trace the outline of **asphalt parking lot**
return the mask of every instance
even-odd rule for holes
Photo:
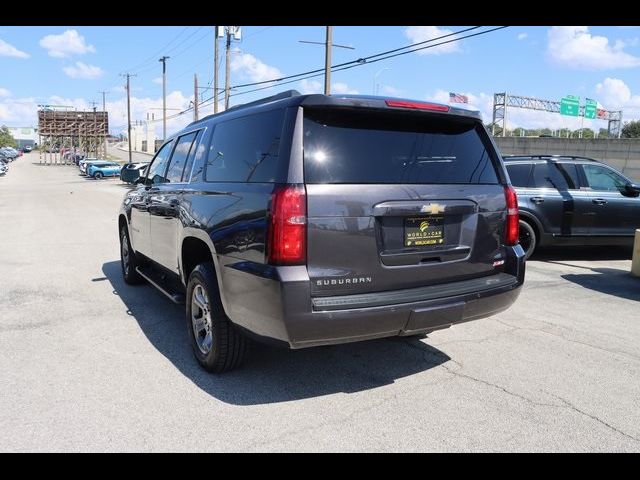
[[[244,368],[219,377],[205,373],[191,355],[182,310],[150,286],[130,287],[121,280],[116,215],[126,187],[118,179],[90,180],[80,176],[76,166],[39,166],[37,153],[28,154],[11,163],[9,175],[0,178],[0,278],[3,286],[0,313],[0,451],[631,451],[640,451],[640,280],[630,276],[630,250],[602,248],[544,251],[528,262],[526,284],[516,305],[500,315],[438,331],[421,340],[399,338],[295,351],[278,350],[256,344]]]

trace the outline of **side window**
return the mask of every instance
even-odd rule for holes
[[[231,120],[217,124],[214,130],[206,166],[206,181],[213,182],[275,182],[278,169],[278,155],[284,116],[284,110],[275,110]]]
[[[170,161],[166,176],[166,181],[175,183],[181,181],[183,172],[185,166],[194,141],[198,132],[193,132],[179,137]]]
[[[604,167],[596,165],[583,165],[584,172],[589,186],[591,189],[601,191],[623,191],[627,181],[620,175]]]
[[[157,153],[147,170],[147,184],[157,184],[166,182],[165,173],[173,144],[173,140],[164,145]]]
[[[511,164],[507,165],[507,169],[511,182],[514,187],[527,187],[529,184],[529,179],[532,165],[527,163],[523,163],[521,164]]]
[[[554,188],[558,190],[576,189],[577,186],[574,180],[561,165],[554,162],[546,162],[546,163],[534,165],[533,182],[533,188]]]
[[[201,140],[203,135],[203,131],[199,130],[192,146],[184,168],[182,175],[182,182],[190,182],[190,176],[195,157],[197,153],[202,151],[205,147],[201,144]],[[201,157],[202,153],[199,153],[200,157]]]
[[[569,186],[569,189],[580,189],[580,183],[576,164],[570,163],[559,163],[561,164],[556,164],[560,172],[565,178]]]

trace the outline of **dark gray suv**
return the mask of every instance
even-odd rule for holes
[[[293,349],[400,335],[416,335],[498,313],[513,304],[524,281],[524,252],[518,244],[518,202],[501,160],[477,113],[438,104],[377,97],[302,95],[292,91],[240,106],[197,121],[171,137],[161,147],[135,189],[126,195],[119,218],[122,270],[126,283],[150,282],[176,303],[186,303],[186,323],[196,359],[209,371],[222,372],[239,365],[244,355],[247,336]]]
[[[520,212],[520,242],[528,258],[537,246],[554,245],[632,245],[635,229],[640,228],[640,186],[611,167],[591,158],[545,155],[539,156],[503,156],[512,183],[517,193]]]

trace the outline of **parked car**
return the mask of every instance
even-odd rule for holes
[[[8,167],[6,163],[0,160],[0,175],[5,175],[8,171]]]
[[[86,158],[82,160],[80,160],[78,164],[81,174],[87,174],[87,169],[89,164],[109,163],[111,162],[107,160],[103,160],[92,157],[88,158]]]
[[[635,229],[640,228],[640,185],[610,166],[591,158],[553,155],[530,156],[503,156],[511,181],[517,193],[520,213],[520,242],[528,259],[538,246],[557,245],[633,245]]]
[[[96,179],[100,179],[106,176],[120,176],[121,165],[115,162],[90,162],[87,167],[87,175]]]
[[[120,179],[124,182],[130,183],[134,183],[143,173],[146,168],[150,162],[140,162],[138,163],[128,163],[123,165],[120,175]]]
[[[33,149],[33,147],[28,145],[26,145],[23,149],[25,153],[28,153],[32,151]]]
[[[126,194],[119,217],[122,274],[127,284],[148,281],[176,303],[186,303],[186,322],[195,359],[208,371],[223,372],[239,365],[245,353],[245,335],[295,349],[384,337],[416,335],[495,314],[509,307],[518,297],[525,273],[524,252],[519,245],[516,195],[500,157],[483,126],[479,113],[446,105],[380,97],[305,95],[292,91],[230,109],[194,122],[164,142],[136,187]]]
[[[12,161],[16,159],[19,155],[18,151],[14,149],[11,147],[0,147],[0,152],[4,157],[8,158]]]

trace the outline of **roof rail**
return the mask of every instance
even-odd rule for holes
[[[269,97],[266,97],[261,99],[246,103],[233,106],[228,108],[227,111],[234,109],[242,108],[252,106],[263,104],[279,100],[286,98],[289,98],[302,95],[297,90],[291,89],[293,90],[288,90]]]
[[[598,162],[598,160],[589,157],[568,155],[559,155],[555,154],[543,155],[538,155],[522,154],[518,155],[514,154],[512,155],[502,155],[502,159],[527,158],[554,159],[561,159],[586,160],[596,162]]]

